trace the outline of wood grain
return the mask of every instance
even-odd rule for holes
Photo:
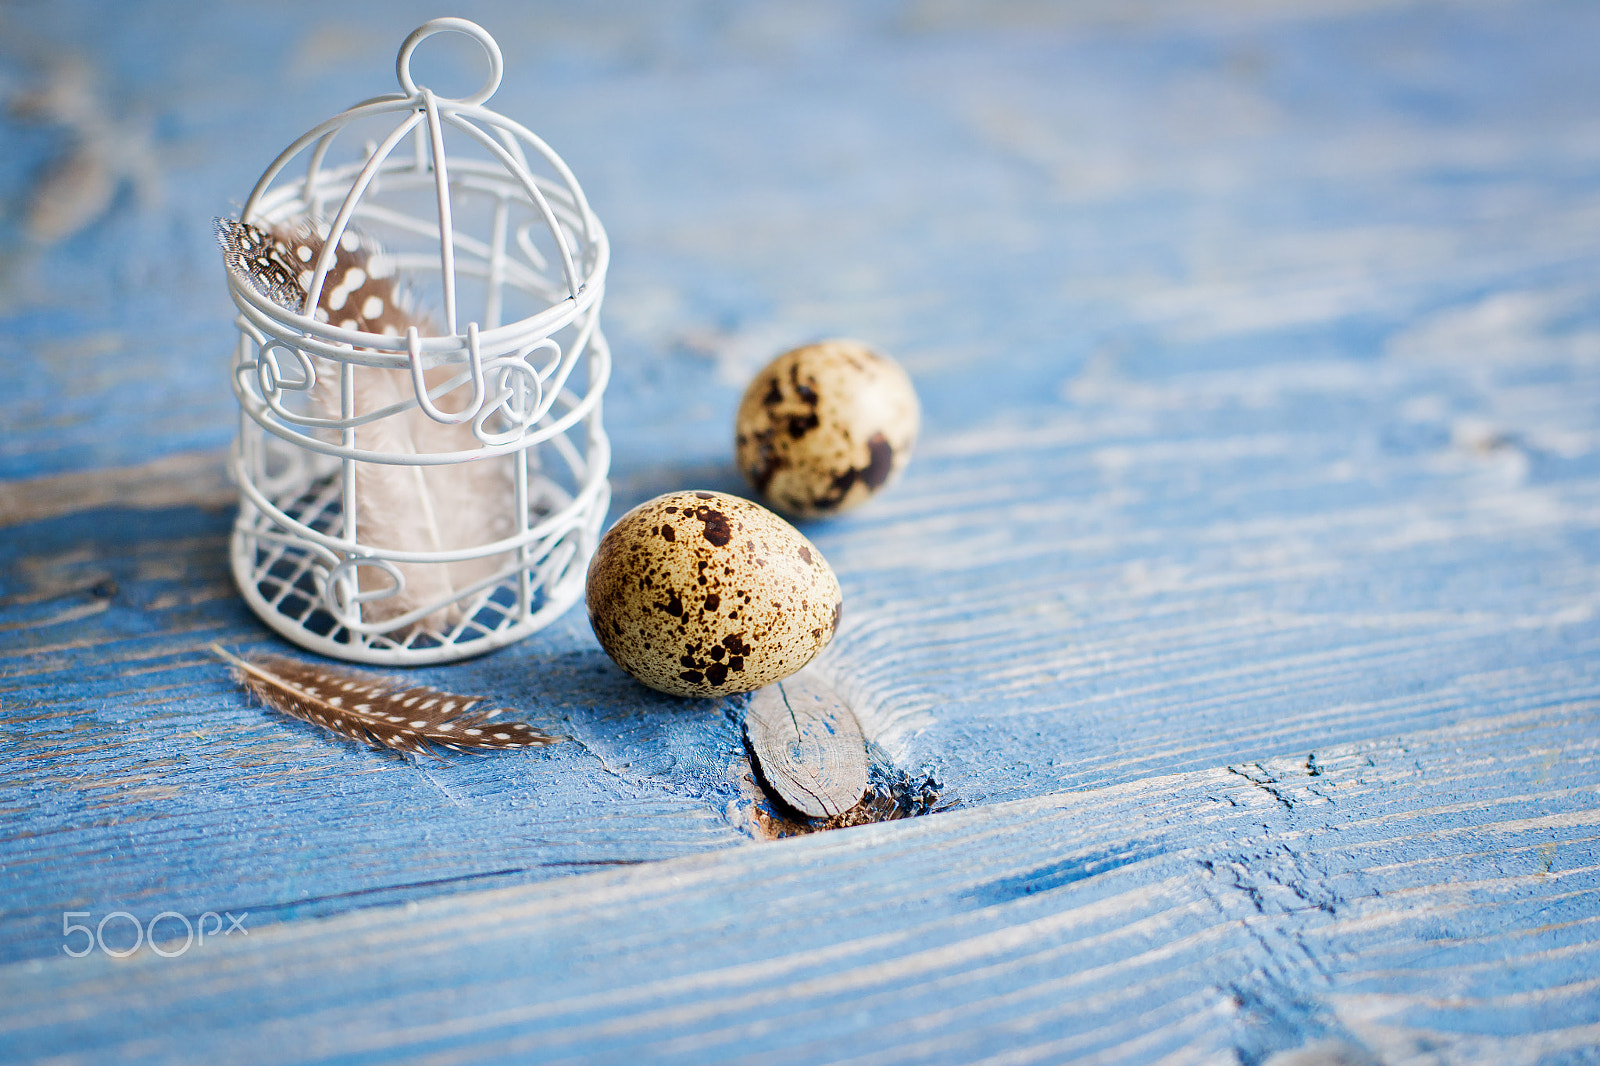
[[[826,818],[842,814],[860,802],[868,785],[868,757],[866,743],[855,716],[831,688],[811,671],[803,670],[792,677],[753,692],[746,708],[743,729],[757,770],[765,784],[797,812],[810,818]]]

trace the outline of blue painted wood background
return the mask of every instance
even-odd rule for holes
[[[1587,2],[994,3],[888,0],[871,4],[198,4],[13,4],[0,11],[0,576],[0,1059],[63,1061],[526,1061],[1474,1063],[1600,1063],[1600,7]],[[517,647],[418,677],[506,701],[576,739],[543,752],[425,764],[356,749],[254,707],[204,649],[279,647],[234,594],[227,572],[230,308],[210,231],[284,144],[351,102],[392,88],[394,50],[410,28],[441,12],[475,17],[501,41],[508,73],[493,105],[542,134],[570,162],[610,232],[614,513],[669,488],[740,488],[730,461],[732,412],[746,377],[782,348],[824,335],[859,335],[899,356],[924,399],[925,437],[903,483],[857,515],[806,527],[845,587],[845,622],[821,664],[896,769],[961,800],[952,813],[771,843],[752,839],[738,700],[685,702],[636,687],[602,656],[579,610]],[[246,929],[183,952],[69,957],[62,915],[247,913]],[[477,84],[471,48],[435,52],[432,78],[447,91]],[[121,918],[103,931],[113,951],[133,939]]]

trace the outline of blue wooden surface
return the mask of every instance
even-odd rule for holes
[[[732,413],[746,376],[787,345],[835,333],[866,337],[902,358],[925,403],[925,439],[903,483],[859,514],[805,528],[840,573],[845,621],[821,665],[895,768],[961,797],[959,812],[772,844],[751,841],[738,701],[686,702],[641,690],[607,662],[577,610],[517,648],[417,676],[518,706],[576,739],[545,752],[420,764],[350,748],[251,706],[204,649],[275,646],[233,592],[226,573],[229,307],[209,231],[283,144],[348,103],[388,88],[398,41],[437,9],[412,5],[29,5],[0,12],[0,84],[16,107],[0,120],[0,752],[0,1058],[311,1059],[554,1057],[918,1061],[1262,1061],[1300,1049],[1393,1062],[1600,1061],[1595,746],[1600,657],[1600,9],[1589,3],[977,4],[909,0],[866,5],[477,5],[464,11],[500,38],[508,74],[494,105],[541,133],[578,173],[614,244],[605,319],[618,366],[606,401],[617,511],[669,488],[739,488],[730,462]],[[250,933],[172,958],[66,957],[61,914],[249,912]],[[50,84],[81,87],[106,121],[20,104]],[[438,78],[476,83],[465,53],[439,60]]]

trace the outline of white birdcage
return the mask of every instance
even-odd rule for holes
[[[540,628],[576,601],[607,505],[609,452],[599,405],[611,363],[598,320],[608,259],[607,239],[570,170],[545,143],[521,125],[483,106],[502,79],[502,56],[493,38],[473,22],[449,17],[424,24],[405,40],[396,62],[401,91],[365,101],[307,132],[272,162],[248,198],[240,220],[280,234],[294,227],[323,243],[306,265],[304,310],[287,308],[230,270],[230,292],[240,314],[232,380],[242,411],[231,465],[242,495],[230,553],[237,583],[252,608],[277,632],[311,650],[348,660],[392,664],[448,662],[503,646]],[[356,319],[330,320],[326,310],[361,278],[387,276],[405,277],[419,304],[437,311],[436,327],[386,335],[355,329]],[[410,59],[421,40],[449,29],[481,43],[490,71],[480,90],[460,99],[443,99],[412,80]],[[332,276],[342,248],[373,248],[367,268]]]

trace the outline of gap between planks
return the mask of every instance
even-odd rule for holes
[[[227,479],[225,450],[176,453],[138,465],[59,474],[31,479],[0,481],[0,528],[28,523],[106,507],[153,509],[186,506],[217,510],[235,505],[239,491]]]

